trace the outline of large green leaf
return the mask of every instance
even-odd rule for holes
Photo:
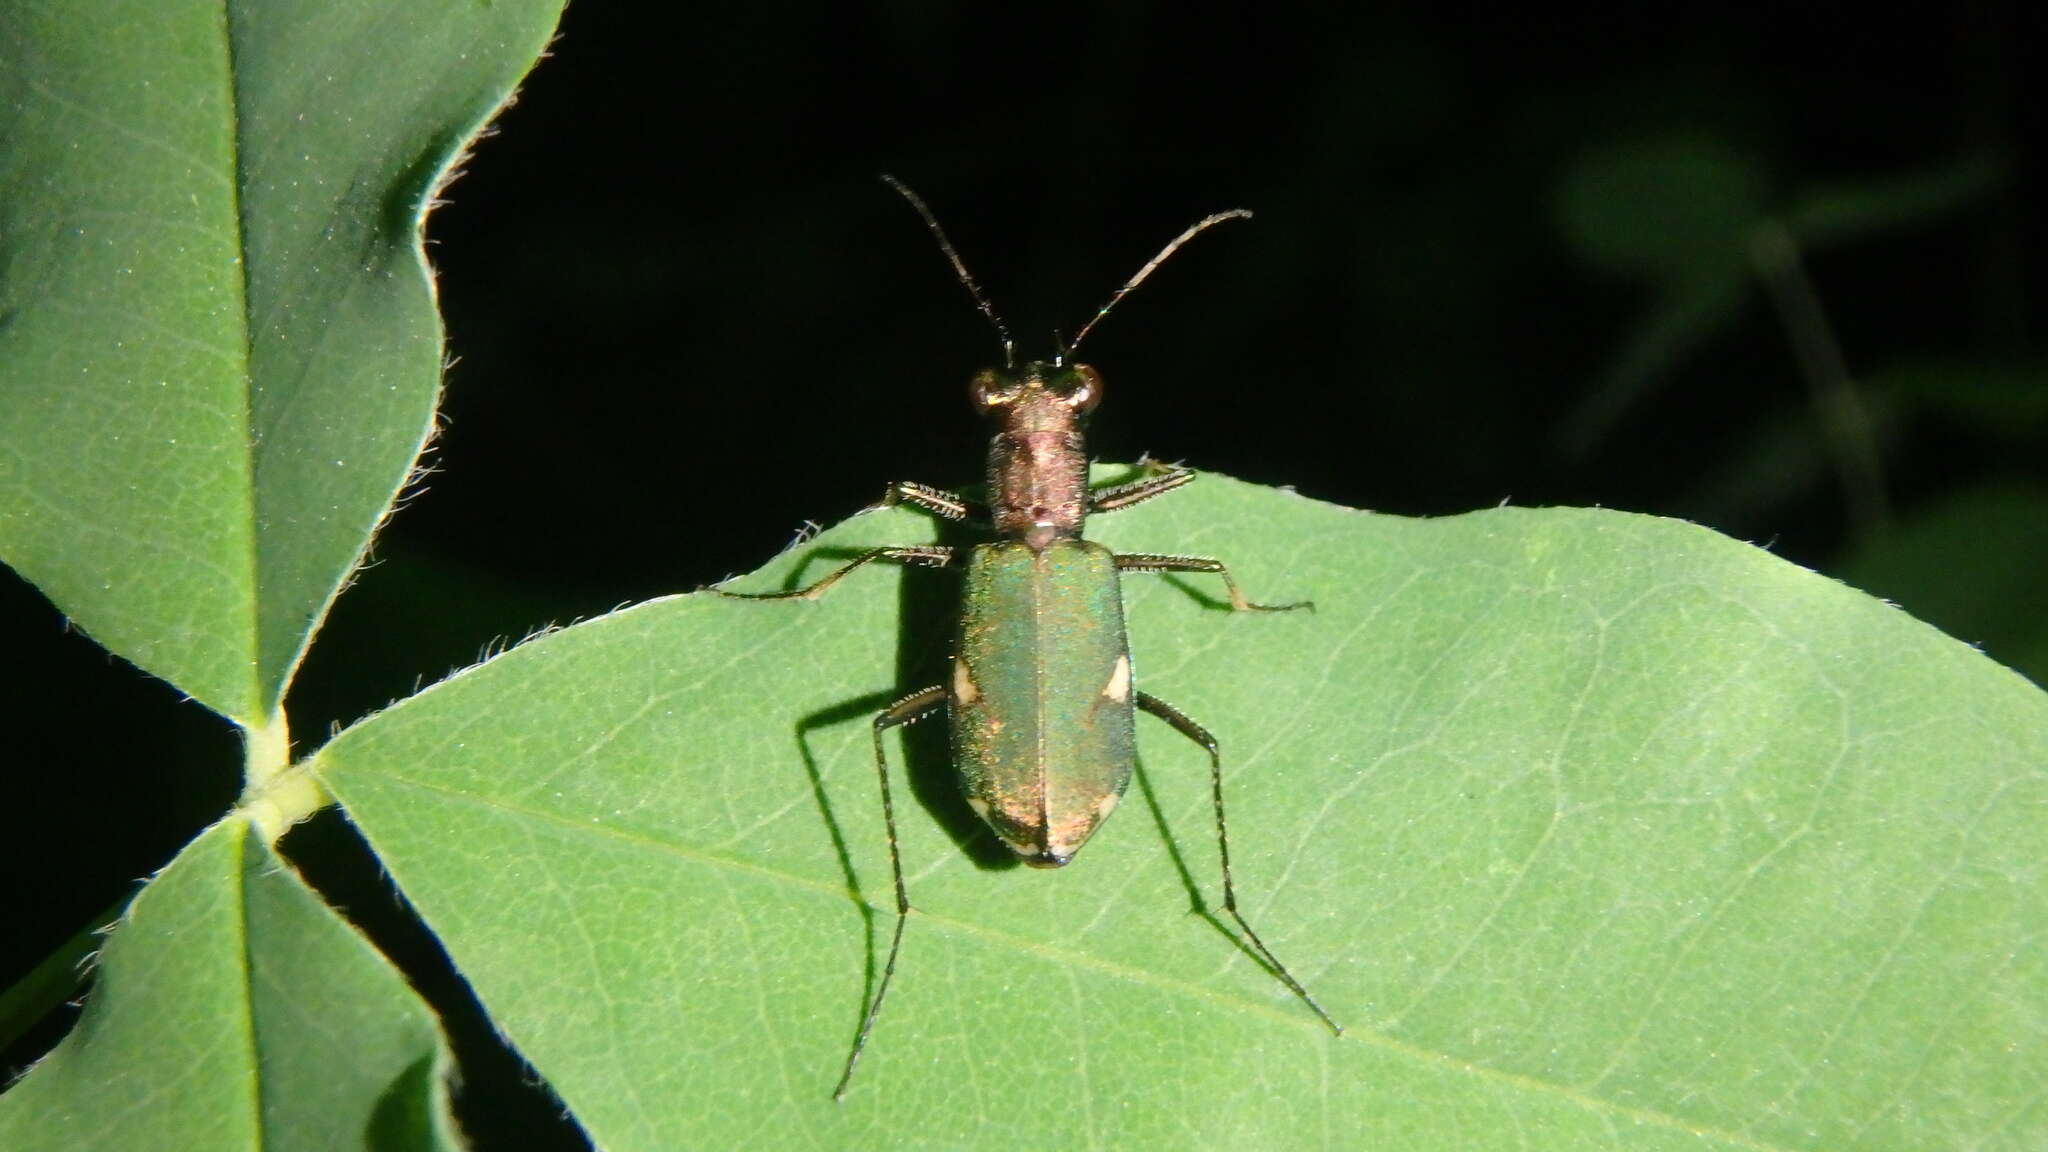
[[[1840,561],[1840,571],[1857,585],[1905,607],[1956,636],[1982,646],[1994,656],[2040,683],[2048,684],[2048,487],[2023,477],[2002,477],[1945,492],[1903,511],[1889,533],[1856,546]]]
[[[531,642],[349,729],[315,763],[511,1038],[609,1150],[733,1146],[1407,1148],[2039,1148],[2048,1137],[2048,973],[2040,845],[2048,841],[2048,699],[2018,676],[1874,599],[1701,528],[1610,511],[1501,509],[1427,522],[1375,516],[1211,476],[1187,492],[1090,524],[1112,548],[1219,554],[1256,597],[1317,600],[1315,614],[1230,615],[1200,577],[1126,580],[1141,683],[1212,727],[1225,751],[1237,877],[1253,924],[1350,1031],[1337,1039],[1191,905],[1188,879],[1218,899],[1204,757],[1165,727],[1140,721],[1146,783],[1066,870],[1008,868],[947,785],[941,725],[910,730],[910,797],[897,803],[914,914],[897,981],[845,1104],[829,1097],[888,936],[890,895],[866,719],[894,693],[940,678],[947,574],[862,571],[817,603],[666,598]],[[768,586],[855,544],[931,539],[920,518],[899,511],[856,518],[771,566]]]
[[[447,1056],[430,1012],[383,957],[304,886],[238,817],[204,832],[138,896],[101,953],[94,990],[76,1027],[56,1050],[0,1099],[0,1145],[11,1152],[158,1149],[395,1149],[456,1147],[446,1090]]]
[[[0,555],[101,643],[245,724],[267,718],[308,638],[390,504],[431,426],[442,356],[432,291],[417,241],[420,216],[445,167],[536,57],[553,27],[560,0],[484,4],[406,0],[127,0],[82,5],[0,0]]]

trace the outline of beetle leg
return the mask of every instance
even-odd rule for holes
[[[1194,471],[1176,466],[1166,466],[1166,470],[1158,474],[1149,474],[1135,480],[1101,489],[1091,494],[1089,510],[1091,514],[1106,513],[1126,508],[1164,494],[1193,481],[1197,475]]]
[[[1139,692],[1136,696],[1137,707],[1166,722],[1205,750],[1211,761],[1212,793],[1216,817],[1223,884],[1224,907],[1244,934],[1258,958],[1339,1036],[1344,1031],[1265,944],[1237,908],[1229,852],[1227,826],[1224,807],[1220,753],[1216,741],[1209,732],[1175,707],[1147,693]]]
[[[930,567],[947,567],[955,560],[955,549],[944,546],[893,546],[869,549],[814,583],[798,589],[763,593],[749,593],[733,592],[714,587],[709,590],[730,598],[774,600],[781,599],[816,600],[834,584],[854,570],[873,561],[884,560]]]
[[[944,707],[947,692],[943,685],[935,685],[903,697],[875,716],[873,723],[873,738],[896,905],[896,923],[884,971],[863,1020],[841,1077],[834,1091],[834,1100],[843,1099],[858,1060],[867,1042],[894,973],[910,906],[902,871],[883,736],[888,729],[913,723]]]
[[[955,493],[923,484],[906,481],[896,481],[891,483],[877,507],[887,507],[903,504],[909,504],[947,520],[957,521],[966,519],[979,508]]]
[[[1278,605],[1251,603],[1243,594],[1223,562],[1212,558],[1161,554],[1119,554],[1114,558],[1118,571],[1149,573],[1174,572],[1197,572],[1217,574],[1223,579],[1234,611],[1286,611],[1306,608],[1313,610],[1313,601],[1304,601]]]

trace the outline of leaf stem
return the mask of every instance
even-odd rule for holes
[[[1794,237],[1781,223],[1767,222],[1758,225],[1751,236],[1751,258],[1767,295],[1784,326],[1808,388],[1824,442],[1832,458],[1854,533],[1863,540],[1881,534],[1887,526],[1889,510],[1873,423],[1847,367],[1845,357],[1806,270]]]
[[[89,962],[98,950],[105,928],[120,920],[135,893],[130,890],[88,921],[87,925],[49,953],[29,973],[0,993],[0,1049],[7,1049],[58,1006],[75,995],[87,979],[91,966]]]
[[[237,808],[253,823],[266,842],[274,845],[284,832],[331,802],[331,798],[304,765],[291,762],[288,720],[281,706],[265,725],[245,727],[245,787]]]

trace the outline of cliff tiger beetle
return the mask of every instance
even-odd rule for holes
[[[1103,379],[1094,368],[1067,359],[1092,328],[1182,245],[1215,224],[1252,215],[1241,209],[1208,216],[1186,229],[1123,285],[1052,361],[1015,365],[1008,330],[953,248],[931,210],[905,184],[883,177],[920,214],[962,284],[1003,341],[1004,368],[983,370],[970,381],[972,404],[995,428],[988,452],[986,510],[948,491],[901,480],[889,486],[882,505],[906,504],[955,522],[980,512],[999,539],[963,550],[942,546],[873,547],[808,586],[778,593],[719,593],[744,600],[816,599],[850,572],[876,560],[964,570],[965,585],[948,680],[901,697],[873,718],[872,732],[895,895],[896,919],[886,964],[833,1094],[842,1100],[894,976],[909,910],[883,738],[886,731],[947,711],[954,763],[969,805],[1028,866],[1064,867],[1118,804],[1134,772],[1134,711],[1150,712],[1208,753],[1223,886],[1223,905],[1256,957],[1336,1034],[1343,1030],[1270,950],[1238,909],[1231,868],[1218,744],[1208,731],[1170,704],[1135,688],[1118,581],[1122,573],[1211,573],[1221,577],[1234,611],[1282,611],[1313,607],[1307,602],[1271,606],[1248,601],[1222,561],[1203,557],[1156,553],[1116,554],[1081,537],[1085,516],[1125,509],[1194,481],[1190,470],[1168,466],[1126,483],[1090,491],[1081,425],[1102,397]]]

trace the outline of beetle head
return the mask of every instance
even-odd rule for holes
[[[1033,361],[1017,369],[985,369],[970,380],[970,397],[978,413],[1012,424],[1025,412],[1059,409],[1078,417],[1090,413],[1100,401],[1104,384],[1098,371],[1085,364],[1064,365]]]

